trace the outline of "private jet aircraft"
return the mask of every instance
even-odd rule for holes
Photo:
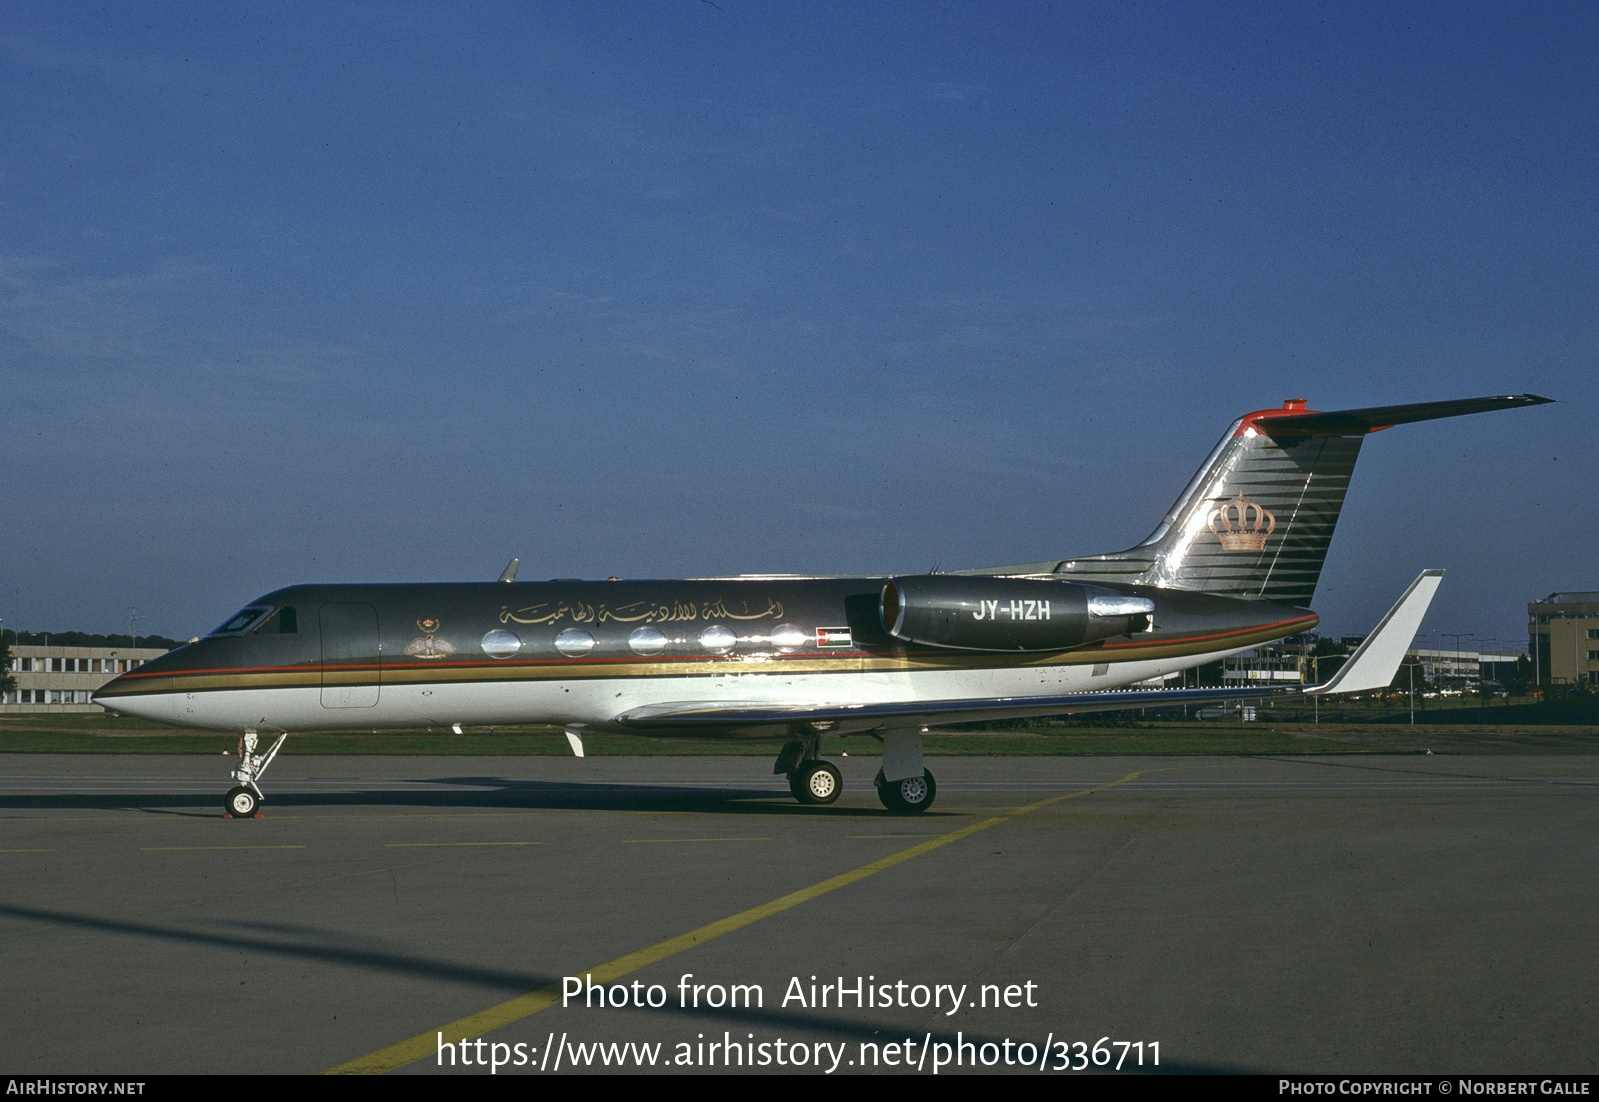
[[[297,585],[262,596],[210,633],[106,684],[93,698],[108,709],[180,726],[239,733],[239,758],[225,813],[240,818],[258,815],[259,780],[291,731],[559,724],[578,757],[589,732],[630,732],[662,737],[782,737],[775,768],[803,804],[831,804],[841,793],[841,773],[819,753],[822,737],[869,731],[884,744],[877,794],[890,812],[921,812],[935,800],[935,780],[922,761],[922,735],[931,724],[1165,706],[1293,692],[1325,694],[1385,688],[1396,674],[1443,573],[1424,571],[1350,660],[1324,685],[1130,689],[1314,627],[1319,617],[1309,609],[1360,448],[1367,434],[1404,423],[1546,403],[1550,399],[1519,395],[1327,412],[1310,411],[1302,399],[1237,419],[1150,537],[1123,552],[978,570],[884,577],[746,576],[681,580],[517,582],[514,558],[496,583]]]

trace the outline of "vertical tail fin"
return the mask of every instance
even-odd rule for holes
[[[1303,606],[1311,604],[1364,436],[1392,425],[1550,402],[1533,394],[1327,412],[1308,411],[1303,400],[1289,400],[1282,409],[1255,412],[1236,420],[1155,531],[1137,546],[1114,554],[986,571],[980,573],[1057,573],[1093,580],[1151,585]]]

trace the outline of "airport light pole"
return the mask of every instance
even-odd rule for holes
[[[1494,659],[1495,673],[1493,680],[1498,681],[1497,673],[1498,659],[1507,653],[1508,643],[1495,638],[1479,639],[1479,679],[1481,679],[1483,659],[1491,653]]]
[[[1313,672],[1312,678],[1313,684],[1319,685],[1319,655],[1312,655],[1311,660]],[[1313,723],[1319,725],[1319,694],[1313,695]]]
[[[1457,677],[1459,676],[1461,664],[1461,650],[1460,641],[1464,638],[1469,638],[1474,637],[1474,633],[1455,633],[1439,632],[1443,636],[1455,639],[1455,646],[1456,662],[1454,671]]]
[[[1534,676],[1531,692],[1541,698],[1541,670],[1540,635],[1538,631],[1540,616],[1532,615],[1529,622],[1527,636],[1534,667]],[[1548,618],[1546,614],[1541,617],[1544,627],[1548,627]]]

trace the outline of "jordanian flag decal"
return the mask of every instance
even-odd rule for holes
[[[852,642],[850,629],[846,627],[837,628],[817,628],[817,644],[819,648],[840,647],[850,647]]]

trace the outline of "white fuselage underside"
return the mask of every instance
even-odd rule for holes
[[[344,688],[308,686],[213,690],[120,697],[106,702],[114,710],[160,722],[214,730],[390,730],[462,725],[483,726],[538,724],[604,727],[624,713],[646,706],[689,702],[755,705],[834,705],[989,700],[1112,690],[1198,666],[1248,648],[1235,648],[1196,655],[1110,663],[1103,674],[1086,664],[1018,668],[764,674],[719,672],[702,676],[590,678],[586,679],[392,684]]]

